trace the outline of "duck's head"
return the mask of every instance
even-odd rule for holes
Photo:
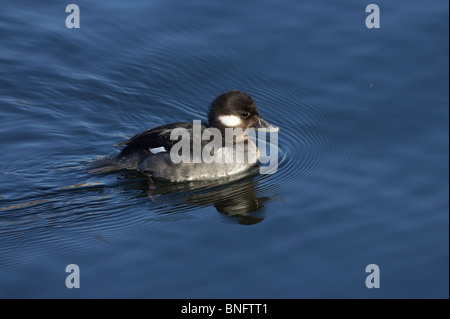
[[[269,132],[274,132],[279,131],[278,127],[265,121],[258,112],[256,104],[252,98],[247,94],[238,90],[232,90],[219,95],[211,104],[208,116],[209,126],[217,128],[223,133],[225,132],[225,128],[240,128],[244,131],[248,129],[263,129]]]

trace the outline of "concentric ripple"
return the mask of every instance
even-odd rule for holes
[[[310,190],[318,188],[331,180],[353,161],[355,156],[355,150],[350,147],[352,137],[351,124],[358,118],[358,114],[348,112],[339,113],[331,105],[332,97],[323,92],[307,91],[302,91],[286,83],[282,83],[278,86],[258,91],[255,99],[260,99],[260,111],[263,116],[280,127],[278,140],[279,164],[278,171],[273,177],[272,181],[285,185],[287,189]],[[277,122],[278,115],[282,115],[282,122]],[[272,108],[263,107],[271,104],[276,106]]]

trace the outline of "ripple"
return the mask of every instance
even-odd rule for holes
[[[333,99],[332,92],[328,98],[325,93],[295,89],[285,83],[279,85],[257,90],[253,97],[259,105],[271,104],[276,101],[276,108],[260,108],[260,112],[267,119],[280,127],[278,141],[279,163],[278,172],[274,174],[272,182],[278,182],[290,189],[303,190],[314,190],[331,181],[354,161],[356,150],[352,147],[350,127],[353,121],[358,120],[358,114],[351,112],[339,112],[330,104]],[[278,114],[292,114],[292,116],[283,116],[282,124],[277,122]]]
[[[48,200],[35,200],[33,201],[24,203],[15,205],[8,206],[6,207],[2,207],[1,206],[0,211],[6,210],[9,210],[13,209],[22,208],[33,205],[45,202]]]

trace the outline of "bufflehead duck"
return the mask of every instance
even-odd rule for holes
[[[192,122],[181,122],[159,126],[140,133],[114,147],[125,146],[118,156],[106,160],[95,168],[95,172],[104,172],[123,169],[132,169],[140,171],[152,178],[175,182],[217,179],[234,175],[245,171],[256,164],[260,155],[254,144],[248,137],[248,129],[263,129],[269,132],[277,132],[279,128],[267,122],[259,115],[256,104],[248,94],[237,90],[232,90],[219,95],[210,105],[207,124],[198,124],[197,128]],[[239,146],[243,147],[244,162],[229,162],[225,160],[220,162],[210,162],[201,157],[200,161],[193,161],[194,138],[196,130],[203,135],[212,136],[211,132],[219,132],[223,138],[220,142],[220,148],[216,149],[217,155],[225,157],[235,156]],[[172,149],[181,139],[171,139],[171,132],[176,129],[189,133],[190,147],[190,161],[174,162],[171,153]],[[229,128],[239,132],[232,137],[232,144],[226,144],[225,139]],[[198,145],[202,152],[210,141],[202,138]]]

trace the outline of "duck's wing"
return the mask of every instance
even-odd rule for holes
[[[171,131],[176,128],[182,128],[187,130],[192,137],[193,127],[192,122],[179,122],[177,123],[163,125],[156,127],[140,133],[125,141],[118,144],[114,145],[114,147],[124,146],[125,144],[126,148],[141,149],[150,150],[148,149],[155,148],[163,147],[167,150],[170,150],[171,147],[179,141],[179,139],[170,140]],[[202,132],[205,128],[202,124]]]

